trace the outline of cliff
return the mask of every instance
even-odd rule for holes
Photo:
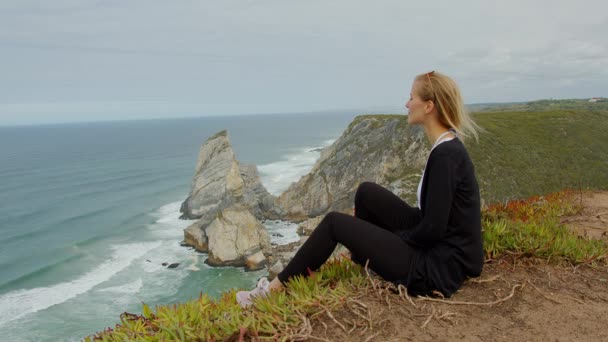
[[[407,117],[402,115],[363,115],[356,117],[335,142],[321,151],[321,155],[310,172],[295,183],[291,184],[288,189],[279,196],[275,202],[282,219],[297,222],[333,211],[347,211],[352,209],[356,190],[359,184],[365,181],[373,181],[386,187],[397,195],[410,201],[415,201],[415,191],[430,147],[422,128],[407,126]]]

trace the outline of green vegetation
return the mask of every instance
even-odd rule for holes
[[[608,110],[608,99],[603,98],[598,102],[593,103],[588,101],[590,99],[576,99],[554,100],[549,99],[526,102],[501,104],[503,103],[477,104],[469,106],[470,111],[506,111],[510,112],[519,111],[531,112],[563,110],[588,111],[604,111]]]
[[[320,315],[331,317],[331,313],[347,306],[352,309],[357,303],[356,298],[362,294],[377,293],[379,285],[395,290],[394,285],[371,278],[361,266],[353,263],[347,258],[331,260],[307,278],[297,277],[291,280],[285,291],[272,292],[267,298],[255,298],[251,308],[242,309],[235,300],[236,290],[228,291],[215,301],[201,294],[197,300],[166,306],[157,306],[154,311],[144,304],[141,315],[122,313],[121,322],[115,327],[85,338],[86,341],[123,341],[128,340],[151,341],[179,341],[260,340],[299,340],[310,338],[311,330],[310,320]],[[565,191],[541,197],[537,196],[525,200],[493,205],[483,211],[483,228],[484,250],[487,257],[495,259],[507,254],[522,257],[534,257],[545,258],[548,262],[589,263],[605,263],[608,256],[608,244],[602,240],[592,240],[580,237],[559,223],[559,216],[574,214],[581,210],[573,191]],[[359,305],[362,312],[366,309]],[[399,295],[405,296],[402,290]]]
[[[123,313],[119,324],[114,329],[110,328],[93,336],[86,337],[84,341],[125,341],[129,340],[152,341],[218,341],[233,338],[256,337],[262,340],[293,340],[306,335],[300,328],[308,320],[344,304],[357,293],[367,288],[365,273],[361,267],[344,258],[337,260],[331,260],[309,277],[296,277],[289,282],[286,291],[273,292],[266,298],[255,298],[251,308],[242,309],[235,299],[236,290],[232,290],[225,293],[215,302],[206,295],[202,295],[196,300],[170,306],[157,306],[154,311],[144,304],[142,315]]]
[[[353,120],[345,130],[343,136],[349,134],[355,126],[363,120],[366,120],[371,118],[378,119],[372,123],[372,128],[377,128],[383,125],[384,120],[397,118],[398,119],[404,119],[407,124],[407,116],[403,115],[393,114],[363,114],[356,116]]]
[[[522,256],[530,256],[558,260],[563,260],[573,263],[587,263],[600,259],[604,259],[608,254],[608,246],[604,240],[598,240],[582,239],[560,223],[560,217],[577,214],[582,210],[582,206],[576,202],[576,194],[571,191],[563,191],[543,196],[534,196],[528,199],[511,201],[505,204],[498,203],[490,206],[483,211],[484,247],[487,258],[494,258],[506,253]]]
[[[466,142],[467,148],[475,165],[482,198],[488,203],[526,197],[557,191],[564,188],[608,188],[608,133],[608,110],[604,111],[551,111],[529,112],[480,112],[474,114],[474,119],[486,131],[480,134],[478,144],[472,139]]]

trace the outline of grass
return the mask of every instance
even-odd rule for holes
[[[576,194],[571,189],[542,196],[536,196],[523,200],[516,200],[503,204],[494,204],[483,211],[483,226],[484,248],[487,259],[495,258],[507,253],[513,255],[534,257],[565,261],[576,264],[605,259],[608,253],[608,246],[604,240],[582,239],[559,222],[562,216],[575,215],[582,210],[581,204],[576,202]]]
[[[608,151],[605,147],[608,143],[608,111],[554,111],[549,110],[537,112],[493,112],[475,113],[474,119],[486,131],[480,135],[479,144],[472,139],[465,142],[475,166],[477,177],[480,184],[481,197],[488,203],[528,197],[533,195],[558,191],[564,188],[608,188],[608,176],[605,171],[608,167]]]
[[[251,308],[243,309],[237,304],[235,298],[236,290],[230,290],[214,301],[202,293],[198,299],[179,304],[164,306],[157,306],[154,310],[144,303],[141,315],[123,313],[120,317],[122,323],[84,339],[88,341],[123,341],[128,340],[151,341],[212,341],[257,339],[282,341],[312,339],[310,320],[320,315],[330,316],[333,310],[355,302],[355,298],[377,286],[360,266],[351,262],[348,258],[328,260],[317,272],[312,272],[309,277],[296,277],[289,282],[285,291],[272,292],[267,298],[256,298]],[[485,257],[495,259],[507,255],[542,258],[550,262],[565,262],[573,264],[590,263],[605,263],[608,256],[608,244],[601,240],[592,240],[580,237],[558,222],[561,216],[577,214],[582,208],[574,191],[566,190],[543,196],[535,196],[527,199],[495,204],[487,207],[482,212]]]
[[[238,337],[255,337],[261,340],[293,340],[302,334],[300,327],[306,319],[315,317],[345,302],[365,285],[366,279],[362,268],[346,259],[335,259],[330,261],[309,277],[294,277],[289,283],[286,291],[273,292],[266,298],[255,298],[251,307],[243,310],[235,300],[236,290],[225,292],[216,302],[202,293],[197,300],[166,306],[157,306],[154,311],[144,304],[141,316],[124,312],[120,317],[121,321],[114,329],[109,328],[92,336],[86,337],[84,341],[122,341],[131,340],[154,341],[218,341]]]

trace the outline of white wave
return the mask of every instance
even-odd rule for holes
[[[323,147],[325,147],[329,146],[334,143],[337,139],[328,139],[330,140],[325,140],[323,143]]]
[[[319,148],[323,148],[331,144],[334,140],[327,140],[323,142],[323,146],[317,147],[308,147],[299,149],[294,153],[285,155],[282,160],[271,163],[258,166],[261,181],[269,193],[277,196],[287,189],[291,183],[297,181],[311,170],[320,155]]]
[[[151,230],[154,231],[156,236],[166,238],[172,238],[179,239],[183,238],[183,230],[196,220],[183,220],[179,218],[181,214],[179,210],[182,202],[174,202],[164,205],[151,214],[152,216],[157,217],[157,220],[152,224],[147,227]]]
[[[30,289],[13,291],[0,296],[0,325],[22,317],[30,313],[36,312],[67,301],[90,290],[97,285],[110,279],[117,273],[126,268],[135,260],[143,256],[146,252],[159,246],[162,242],[156,241],[157,242],[136,243],[111,246],[113,252],[111,258],[78,278],[74,280],[57,284],[47,287],[42,287]]]
[[[181,206],[182,201],[175,201],[177,202],[172,202],[164,205],[155,211],[162,216],[163,216],[177,212],[179,212],[179,210]]]
[[[140,278],[139,277],[136,281],[122,285],[109,287],[97,290],[97,291],[102,292],[121,293],[134,294],[139,292],[143,285],[142,279]]]
[[[199,260],[198,255],[194,254],[193,253],[190,257],[191,263],[186,269],[190,271],[199,271],[200,269],[197,265]]]

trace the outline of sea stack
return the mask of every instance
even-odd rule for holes
[[[273,210],[274,197],[268,193],[262,184],[255,165],[239,164],[232,149],[227,131],[223,130],[208,138],[201,146],[189,196],[182,204],[180,211],[183,219],[198,219],[185,230],[183,245],[194,247],[199,252],[209,253],[208,264],[215,266],[247,266],[248,270],[258,269],[264,266],[266,259],[264,252],[270,252],[270,241],[266,228],[257,220],[268,219],[276,219],[277,215]]]

